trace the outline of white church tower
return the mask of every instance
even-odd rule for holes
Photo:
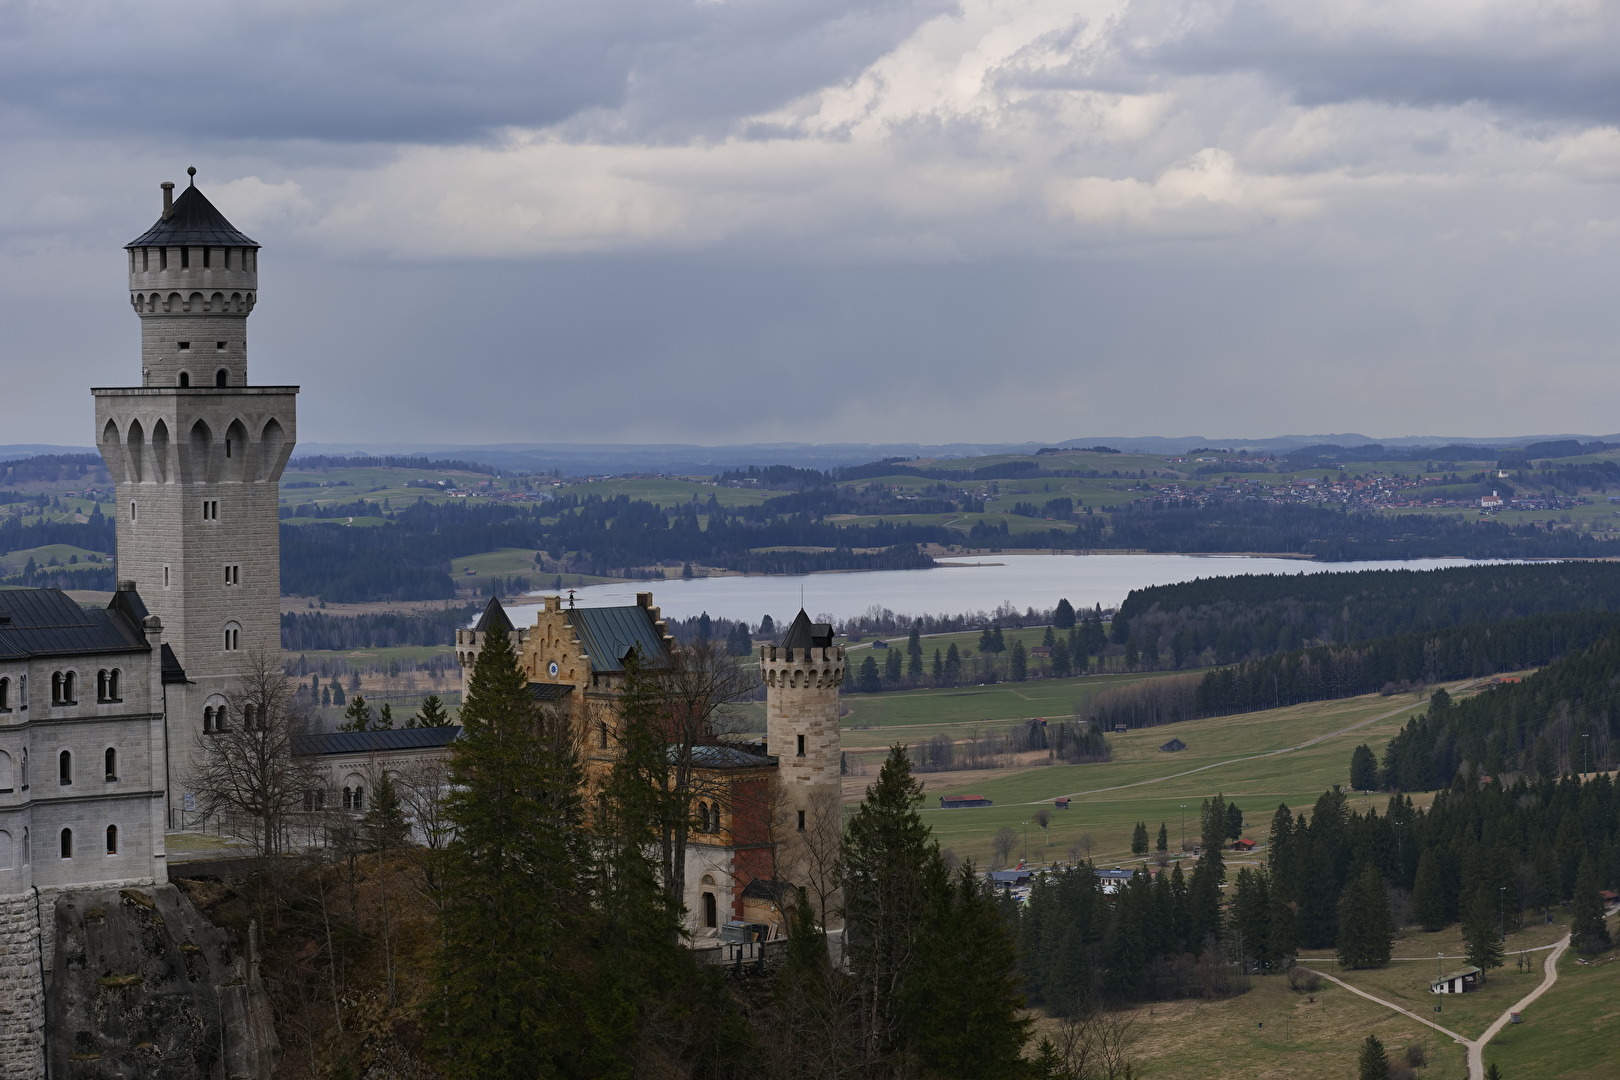
[[[170,828],[186,826],[189,764],[200,736],[216,724],[245,653],[279,651],[279,479],[294,447],[296,386],[250,386],[247,361],[247,320],[257,301],[259,245],[231,225],[193,183],[174,199],[172,182],[164,182],[162,217],[127,247],[130,301],[141,322],[141,378],[138,386],[94,389],[99,449],[116,483],[117,577],[133,583],[162,628],[189,682],[168,688],[168,781]]]

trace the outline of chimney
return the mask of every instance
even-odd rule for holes
[[[173,191],[175,184],[170,181],[165,181],[160,184],[163,194],[163,199],[162,220],[167,220],[172,216],[173,208]]]

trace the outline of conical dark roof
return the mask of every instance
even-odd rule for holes
[[[808,649],[814,647],[828,647],[832,644],[833,630],[832,625],[812,623],[806,611],[802,607],[782,639],[782,646],[791,649]]]
[[[221,246],[259,248],[256,243],[238,230],[193,186],[188,186],[174,201],[171,214],[167,219],[160,218],[149,230],[128,244],[125,248],[176,246]]]
[[[474,630],[485,633],[491,632],[508,633],[513,629],[513,625],[497,597],[492,596]]]

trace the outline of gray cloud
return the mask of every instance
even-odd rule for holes
[[[945,6],[940,0],[743,0],[734,4],[653,0],[532,0],[455,4],[431,0],[359,0],[328,4],[189,2],[104,2],[70,5],[0,4],[0,100],[16,118],[53,128],[178,134],[194,138],[452,143],[479,139],[504,126],[546,127],[601,109],[616,114],[599,136],[706,131],[856,73]]]

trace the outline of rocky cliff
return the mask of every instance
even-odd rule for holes
[[[56,898],[54,958],[46,998],[46,1049],[51,1080],[269,1080],[280,1052],[250,943],[245,956],[232,946],[231,935],[207,921],[173,884],[153,887],[75,891]]]

